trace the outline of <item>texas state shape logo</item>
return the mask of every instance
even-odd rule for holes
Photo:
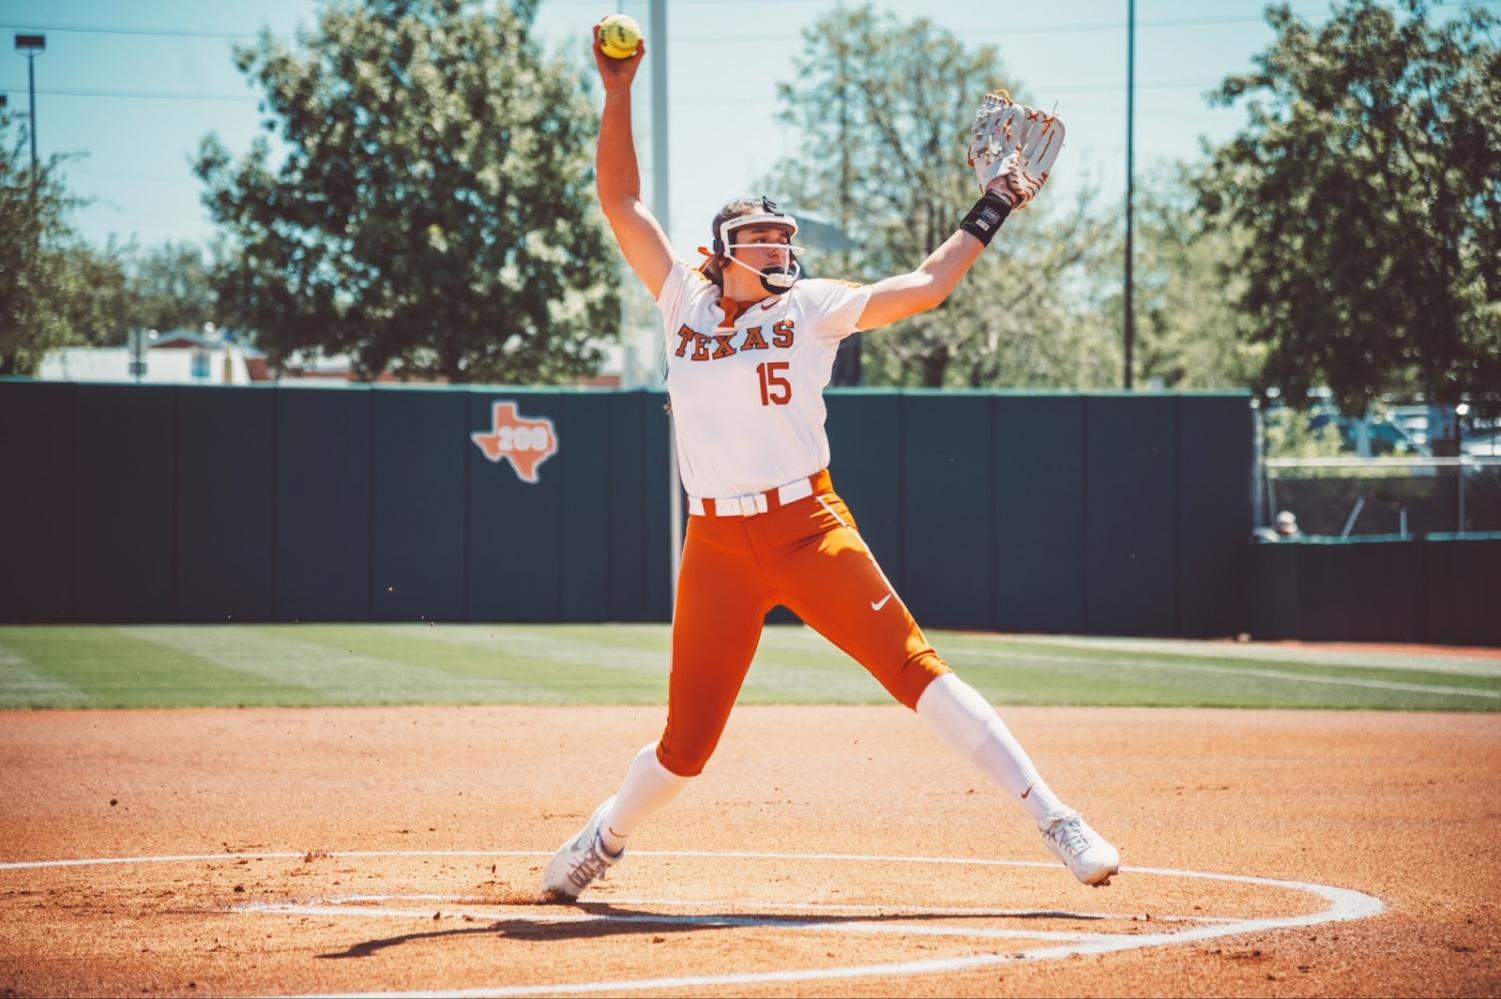
[[[471,433],[471,439],[491,462],[509,461],[522,481],[534,484],[539,481],[538,466],[558,452],[558,438],[552,421],[544,417],[523,417],[519,415],[516,404],[510,400],[493,404],[492,429],[488,432]]]

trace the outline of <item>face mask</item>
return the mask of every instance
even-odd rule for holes
[[[764,289],[775,295],[791,288],[801,275],[801,269],[795,258],[803,252],[803,248],[789,244],[799,228],[794,217],[783,212],[770,200],[763,198],[761,202],[762,212],[730,218],[723,222],[715,236],[713,250],[738,265],[757,274]],[[768,226],[776,226],[788,230],[789,243],[732,243],[733,233],[741,229]],[[782,251],[781,262],[758,270],[735,258],[730,252],[735,249],[763,247]]]
[[[759,276],[763,289],[774,294],[783,292],[791,288],[801,275],[801,268],[795,258],[801,249],[787,244],[775,243],[732,243],[726,247],[726,257],[733,263]],[[729,253],[733,250],[746,248],[769,248],[783,251],[781,263],[774,263],[758,270]]]

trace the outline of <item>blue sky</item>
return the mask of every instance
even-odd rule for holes
[[[6,31],[0,85],[13,114],[27,109],[27,62],[11,45],[15,31],[45,31],[48,51],[35,62],[38,152],[84,154],[65,170],[74,192],[94,200],[74,218],[85,237],[101,246],[111,235],[149,246],[169,240],[207,241],[214,231],[199,202],[201,186],[189,166],[202,136],[215,131],[236,153],[247,149],[258,128],[255,93],[231,64],[231,45],[248,42],[262,26],[283,37],[315,21],[318,0],[0,0],[0,29]],[[782,156],[820,153],[799,147],[799,136],[775,122],[775,83],[790,78],[801,30],[835,0],[669,0],[667,44],[648,38],[654,56],[668,58],[672,240],[681,255],[691,256],[719,203],[746,190]],[[876,5],[907,21],[924,15],[971,41],[998,44],[1004,67],[1026,96],[1044,105],[1056,101],[1069,130],[1069,143],[1047,194],[1064,199],[1086,178],[1117,199],[1124,191],[1126,0],[1079,0],[1054,6],[974,0],[889,0]],[[1244,121],[1238,109],[1211,109],[1203,95],[1227,75],[1248,69],[1271,40],[1259,0],[1138,0],[1136,161],[1139,172],[1165,161],[1199,158],[1201,137],[1222,142]],[[648,26],[647,0],[543,0],[536,28],[549,47],[587,47],[589,26],[601,15],[622,9]],[[1317,22],[1329,11],[1328,3],[1303,1],[1293,9]],[[700,153],[705,148],[725,151],[707,171]],[[726,77],[728,65],[754,65],[754,71]]]

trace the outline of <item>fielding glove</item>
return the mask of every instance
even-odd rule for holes
[[[983,192],[996,194],[1015,210],[1022,208],[1034,198],[1046,181],[1064,142],[1065,126],[1057,117],[1012,101],[1005,90],[986,94],[974,120],[968,158]]]

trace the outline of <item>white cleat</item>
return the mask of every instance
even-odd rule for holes
[[[560,901],[576,899],[594,880],[603,878],[607,870],[622,858],[624,850],[610,855],[599,838],[599,826],[612,809],[616,799],[613,795],[598,807],[581,830],[561,847],[548,864],[544,874],[543,891]]]
[[[1119,873],[1120,859],[1119,851],[1088,825],[1076,811],[1056,813],[1045,818],[1040,826],[1044,841],[1053,854],[1060,859],[1082,884],[1097,887],[1108,886],[1110,878]]]

